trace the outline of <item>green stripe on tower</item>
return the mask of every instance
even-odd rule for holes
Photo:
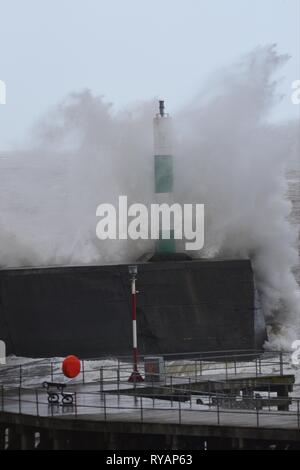
[[[173,193],[173,157],[170,155],[155,155],[155,193]]]
[[[155,155],[155,190],[156,194],[167,194],[173,192],[173,157],[170,155]],[[176,251],[176,245],[174,237],[174,231],[172,229],[165,234],[170,238],[163,239],[161,229],[159,239],[156,244],[156,251],[162,253],[172,253]]]
[[[172,230],[168,233],[170,233],[170,238],[168,239],[162,239],[162,233],[160,230],[160,237],[156,244],[156,252],[163,253],[172,253],[176,252],[176,242],[174,238],[174,230]]]

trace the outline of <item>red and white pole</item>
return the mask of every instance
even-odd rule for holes
[[[137,301],[136,297],[137,293],[136,288],[136,273],[132,273],[131,284],[131,288],[132,310],[132,321],[133,343],[133,371],[131,375],[128,380],[131,382],[141,382],[144,380],[138,371],[138,359],[137,336]]]
[[[137,372],[138,357],[137,340],[137,332],[136,311],[136,281],[134,277],[132,280],[131,288],[132,298],[132,312],[133,332],[133,362],[134,372]]]

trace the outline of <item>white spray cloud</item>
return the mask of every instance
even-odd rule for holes
[[[213,86],[217,93],[204,100],[208,95],[205,90],[192,107],[188,107],[180,114],[181,130],[179,137],[177,169],[179,173],[184,175],[178,187],[179,197],[193,199],[198,198],[206,204],[206,237],[205,250],[208,255],[220,255],[228,257],[250,257],[255,271],[257,285],[262,294],[264,311],[269,321],[276,315],[276,324],[285,323],[285,332],[288,327],[292,337],[297,334],[300,310],[298,287],[291,268],[299,264],[297,245],[297,229],[292,226],[288,219],[292,205],[286,198],[287,186],[285,174],[299,144],[299,123],[270,124],[269,117],[273,107],[280,99],[273,76],[279,66],[283,65],[289,57],[277,55],[276,50],[273,46],[256,50],[235,66],[221,72]]]
[[[294,331],[300,314],[297,284],[291,269],[299,263],[296,245],[297,233],[288,220],[292,205],[286,199],[286,168],[299,149],[298,123],[271,124],[269,120],[273,106],[278,102],[277,85],[273,78],[275,71],[288,60],[288,56],[279,56],[274,46],[256,49],[237,64],[220,71],[193,103],[173,116],[176,139],[174,143],[176,185],[174,195],[175,202],[206,203],[206,233],[205,248],[199,256],[250,257],[254,266],[257,284],[262,296],[265,314],[269,320],[275,317],[277,324],[285,322],[285,328]],[[44,117],[35,128],[34,145],[24,153],[14,153],[1,160],[0,213],[0,257],[2,266],[91,264],[134,260],[145,252],[152,250],[152,242],[101,241],[96,238],[96,207],[101,203],[117,203],[119,195],[128,195],[129,202],[153,202],[154,185],[153,164],[152,119],[156,109],[156,101],[141,103],[119,113],[101,97],[96,97],[88,90],[72,95]]]

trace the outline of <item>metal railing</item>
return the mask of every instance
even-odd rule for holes
[[[118,420],[122,420],[131,415],[131,421],[138,422],[154,422],[156,417],[157,422],[185,424],[205,424],[208,415],[210,424],[225,425],[231,424],[229,420],[239,415],[239,424],[243,425],[247,424],[256,427],[277,425],[281,423],[280,418],[284,416],[289,428],[300,429],[300,399],[289,398],[293,411],[276,411],[272,409],[282,403],[282,399],[272,398],[272,405],[265,411],[261,406],[262,398],[246,397],[241,398],[245,403],[249,402],[249,409],[228,409],[223,407],[224,399],[236,399],[236,396],[217,394],[201,393],[202,405],[197,403],[198,396],[188,397],[179,391],[174,394],[171,402],[165,401],[153,394],[141,396],[137,393],[132,396],[125,396],[120,393],[116,395],[103,392],[75,392],[74,405],[49,405],[44,389],[36,388],[31,390],[27,388],[9,388],[1,386],[0,412],[5,413],[12,413],[39,417],[48,416],[59,418],[63,416],[77,419],[84,418],[88,415],[89,419],[93,421],[93,416],[107,421],[118,412]]]
[[[290,353],[276,352],[271,352],[258,356],[257,352],[226,351],[223,355],[212,355],[207,353],[187,354],[175,359],[173,355],[165,355],[164,360],[164,367],[165,371],[164,378],[165,383],[175,377],[178,381],[181,377],[197,380],[210,375],[223,375],[226,381],[233,376],[237,376],[241,374],[252,374],[257,377],[261,375],[273,374],[284,375],[286,368],[291,365],[290,360]],[[0,366],[0,383],[7,384],[18,387],[32,386],[35,381],[37,386],[42,381],[66,381],[60,366],[62,361],[46,360],[47,359],[14,366]],[[109,359],[81,360],[81,372],[77,379],[68,381],[70,384],[99,382],[108,384],[111,380],[119,377],[124,378],[132,373],[132,365],[130,361],[124,362],[124,358],[110,361],[115,364],[102,365]],[[139,370],[145,374],[143,357],[140,357]]]
[[[65,380],[61,368],[61,361],[43,360],[16,366],[5,366],[0,368],[0,388],[1,392],[0,411],[10,413],[28,414],[38,416],[56,416],[67,415],[77,418],[84,414],[93,414],[102,415],[104,420],[108,420],[111,413],[135,413],[135,419],[138,409],[138,419],[143,422],[151,409],[153,413],[164,411],[167,415],[166,420],[178,412],[178,423],[191,418],[191,411],[199,418],[199,422],[204,419],[206,413],[213,413],[219,426],[229,413],[253,420],[254,414],[257,427],[265,417],[288,416],[290,420],[295,421],[295,427],[299,429],[300,418],[299,413],[299,399],[287,397],[277,398],[272,396],[274,383],[268,382],[268,375],[283,376],[287,368],[291,366],[289,353],[271,352],[258,356],[256,351],[251,354],[247,351],[239,352],[227,351],[224,357],[219,354],[204,357],[204,353],[185,355],[181,358],[170,356],[164,358],[165,373],[160,375],[161,382],[152,381],[143,384],[127,383],[132,370],[132,364],[120,359],[108,362],[82,360],[81,373],[77,379],[68,381],[68,387],[74,391],[74,406],[48,405],[46,391],[40,387],[44,381],[58,382]],[[259,378],[259,385],[265,389],[265,396],[256,397],[253,393],[253,385],[248,390],[245,381],[249,378]],[[242,397],[228,389],[228,381],[233,380],[237,391],[241,379]],[[277,411],[273,409],[288,403],[293,411]],[[206,409],[197,404],[196,399],[201,399],[205,404]],[[139,362],[140,371],[144,374],[144,362]],[[217,388],[223,389],[227,385],[227,394],[222,394]],[[206,391],[199,386],[204,382],[208,385]],[[82,391],[80,384],[86,384]],[[132,398],[134,406],[129,405]],[[92,387],[92,391],[87,390],[88,386]],[[262,403],[268,410],[262,409]],[[240,410],[233,407],[240,405]],[[165,394],[161,391],[165,386]],[[154,393],[155,388],[159,389]]]

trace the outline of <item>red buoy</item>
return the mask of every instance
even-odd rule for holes
[[[81,368],[81,363],[79,359],[75,356],[71,355],[64,359],[62,366],[62,370],[64,375],[69,378],[74,378],[78,376],[80,372]]]

